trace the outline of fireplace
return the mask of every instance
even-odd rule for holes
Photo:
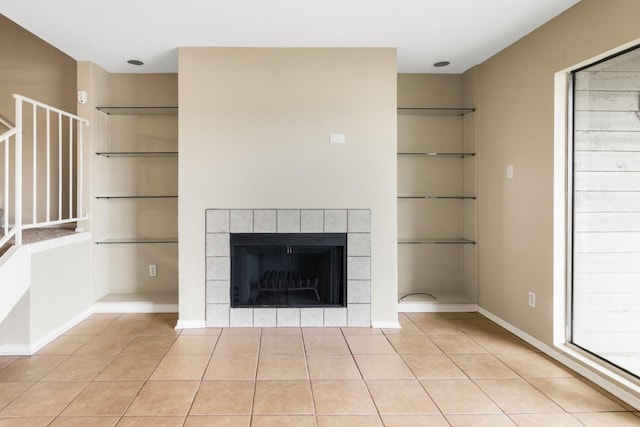
[[[344,307],[346,303],[346,248],[347,238],[345,233],[269,233],[261,234],[232,233],[230,237],[231,253],[231,307]]]
[[[206,268],[206,326],[213,327],[320,327],[371,326],[371,211],[367,209],[207,209],[206,214],[205,246]],[[244,275],[245,286],[237,289],[233,283],[237,278],[237,263],[253,264]],[[246,251],[244,261],[233,260],[231,239],[240,241],[237,251]],[[325,285],[327,275],[335,279],[331,285]],[[262,238],[275,239],[276,243],[264,243]],[[284,260],[277,261],[272,258],[285,255]],[[256,237],[258,243],[245,244]],[[294,269],[287,262],[299,263]],[[260,262],[264,263],[261,268],[254,265]]]

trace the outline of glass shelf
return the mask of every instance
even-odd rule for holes
[[[399,157],[449,157],[447,158],[454,157],[471,157],[475,156],[475,153],[467,153],[463,152],[459,153],[439,152],[398,152],[397,155]]]
[[[476,196],[431,196],[427,195],[429,196],[399,196],[396,198],[401,199],[437,199],[448,200],[452,199],[471,200],[476,200]]]
[[[475,244],[476,242],[467,239],[459,238],[416,238],[414,239],[399,239],[397,244]]]
[[[126,196],[96,196],[96,199],[151,199],[175,198],[178,198],[178,195],[128,195]]]
[[[105,113],[108,115],[177,115],[178,111],[178,106],[162,106],[152,107],[148,106],[140,107],[110,107],[100,106],[96,108],[100,111]]]
[[[110,157],[178,157],[178,152],[171,151],[173,152],[96,152],[96,155],[105,157],[109,158]]]
[[[178,237],[152,238],[148,238],[140,237],[138,238],[114,238],[101,240],[96,242],[96,244],[143,244],[168,243],[178,243]]]
[[[397,109],[398,115],[421,115],[444,116],[461,116],[475,111],[475,108],[405,108],[401,107]]]

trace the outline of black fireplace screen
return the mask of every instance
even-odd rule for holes
[[[311,306],[328,307],[346,307],[346,234],[332,233],[276,233],[252,233],[248,234],[232,233],[230,237],[231,251],[231,307],[307,307]]]

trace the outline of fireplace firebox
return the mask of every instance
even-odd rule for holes
[[[347,234],[341,233],[230,233],[231,257],[231,306],[236,308],[245,307],[346,307],[346,286]]]

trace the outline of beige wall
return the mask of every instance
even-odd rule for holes
[[[475,87],[475,116],[479,169],[479,301],[481,307],[549,345],[553,344],[553,225],[554,74],[562,70],[640,38],[640,28],[636,22],[640,12],[640,2],[633,0],[585,0],[464,75],[465,87],[472,92]],[[526,303],[529,289],[537,294],[537,309],[530,309]],[[505,180],[506,164],[514,164],[514,180]]]
[[[14,123],[14,102],[12,94],[17,93],[43,102],[72,113],[76,112],[76,64],[75,60],[3,16],[0,15],[0,63],[0,115]]]
[[[95,199],[99,182],[104,179],[99,173],[97,166],[98,159],[94,152],[98,152],[99,141],[107,139],[108,135],[105,115],[96,110],[96,106],[108,105],[109,87],[108,89],[109,75],[105,70],[93,63],[86,61],[78,61],[77,66],[77,89],[88,92],[88,102],[84,104],[78,104],[77,113],[80,116],[89,120],[90,124],[83,135],[85,139],[85,147],[84,154],[85,164],[90,166],[83,170],[85,182],[90,183],[84,187],[83,195],[87,201],[88,220],[77,225],[86,231],[91,231],[95,240],[97,224],[101,219],[97,209],[98,200]],[[91,258],[91,276],[92,302],[109,292],[108,279],[101,272],[99,268],[105,260],[98,258],[99,254],[96,245],[90,245]]]
[[[396,232],[396,65],[394,49],[286,49],[184,48],[179,50],[179,182],[180,320],[185,322],[205,320],[205,208],[359,208],[372,209],[372,322],[396,322],[397,281]],[[346,145],[329,145],[331,133],[345,133]]]
[[[95,219],[93,215],[95,200],[92,196],[96,195],[94,187],[101,178],[97,173],[95,165],[97,161],[95,153],[98,149],[100,141],[108,138],[105,114],[99,113],[96,107],[108,104],[109,85],[109,73],[94,63],[80,60],[77,64],[77,90],[88,92],[88,101],[84,104],[77,104],[77,114],[90,122],[89,126],[84,129],[83,136],[85,147],[83,152],[85,164],[89,166],[83,170],[85,182],[90,184],[83,187],[83,195],[88,202],[86,208],[89,214],[88,222],[78,225],[88,231]]]
[[[15,103],[12,94],[17,93],[72,113],[76,112],[76,61],[70,57],[19,26],[0,14],[0,116],[13,124],[15,123]],[[28,222],[32,222],[32,157],[33,149],[31,124],[24,132],[23,152],[24,168],[23,219]],[[45,173],[39,173],[38,178],[38,218],[41,222],[46,217],[44,189],[46,185]],[[57,174],[57,159],[56,150],[52,150],[53,175]],[[67,190],[68,186],[65,175],[63,185],[63,200],[67,200]],[[57,180],[52,187],[52,200],[57,200]],[[25,120],[30,120],[32,110],[28,108],[25,112]],[[64,171],[68,167],[66,163],[67,155],[65,146],[63,161]],[[37,144],[44,150],[45,139],[41,137]],[[40,155],[38,166],[44,168],[44,156]],[[44,135],[43,123],[41,122],[38,133]],[[0,134],[8,130],[0,123]],[[4,165],[4,156],[0,153],[0,164]],[[63,202],[63,215],[67,210],[67,204]],[[57,212],[57,205],[53,205],[52,210]]]

